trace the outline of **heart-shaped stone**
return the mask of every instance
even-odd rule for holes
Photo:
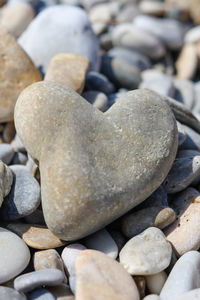
[[[162,183],[169,171],[176,155],[178,140],[177,128],[174,116],[166,102],[157,94],[148,90],[139,90],[129,92],[119,100],[105,113],[96,109],[75,92],[69,88],[54,82],[40,82],[30,86],[23,91],[18,99],[15,109],[15,123],[18,134],[31,156],[39,162],[41,177],[42,206],[46,222],[50,230],[60,238],[66,240],[76,240],[92,233],[105,226],[143,201]]]

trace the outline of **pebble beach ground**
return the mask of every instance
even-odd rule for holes
[[[200,92],[200,0],[12,0],[0,0],[0,300],[196,300],[200,299]]]

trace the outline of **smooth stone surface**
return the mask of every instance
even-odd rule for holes
[[[190,157],[176,158],[171,169],[169,173],[164,181],[163,185],[166,190],[167,194],[173,194],[181,191],[188,187],[194,180],[200,176],[200,156],[198,155],[191,155]]]
[[[175,20],[164,18],[166,19],[161,19],[144,15],[140,15],[135,18],[133,24],[137,27],[146,31],[154,35],[166,44],[167,47],[172,50],[177,50],[182,46],[183,42],[183,34],[181,26],[181,25],[182,24]]]
[[[179,300],[189,300],[187,299],[192,300],[196,300],[200,299],[200,288],[196,288],[198,289],[194,289],[183,294],[176,299]]]
[[[146,281],[147,287],[150,293],[159,295],[165,282],[167,278],[167,274],[163,271],[161,272],[153,275],[147,276],[145,277]]]
[[[187,32],[184,38],[185,43],[195,43],[199,41],[200,41],[200,26],[196,26],[194,27],[187,31]]]
[[[29,173],[28,169],[24,166],[18,165],[10,166],[13,174],[13,183],[9,195],[5,198],[2,206],[0,210],[0,215],[2,219],[7,220],[16,220],[21,218],[30,214],[36,210],[40,203],[40,187],[36,179]]]
[[[6,143],[2,143],[1,145],[0,143],[0,160],[7,165],[11,162],[13,158],[15,153],[13,148],[10,144]]]
[[[86,13],[80,8],[68,5],[60,5],[58,6],[54,6],[47,8],[38,15],[31,23],[19,39],[19,43],[31,58],[37,67],[41,67],[46,72],[49,63],[53,56],[59,53],[70,53],[79,54],[87,57],[91,63],[91,68],[98,71],[99,63],[99,48],[98,41],[92,29]]]
[[[38,289],[34,291],[31,294],[30,292],[29,299],[30,300],[55,300],[55,298],[52,293],[47,290],[48,289],[40,288],[42,289]]]
[[[94,90],[102,92],[106,94],[109,94],[114,92],[115,88],[113,84],[109,81],[107,77],[100,73],[93,71],[91,71],[86,74],[86,79],[85,86],[87,90]]]
[[[185,130],[186,134],[186,138],[184,142],[181,146],[180,149],[181,149],[188,150],[186,149],[193,150],[200,150],[200,134],[196,132],[196,131],[191,128],[187,126],[183,125],[183,129]]]
[[[19,152],[15,152],[13,159],[11,163],[11,165],[20,165],[18,164],[22,165],[26,165],[26,164],[28,160],[27,155],[26,155],[23,153]]]
[[[106,254],[110,257],[114,259],[116,259],[118,255],[118,248],[115,242],[112,238],[108,231],[105,229],[103,229],[89,236],[84,239],[84,243],[88,249],[90,249],[97,250]]]
[[[21,48],[12,35],[9,33],[1,26],[0,33],[0,54],[1,58],[0,65],[0,88],[1,92],[0,105],[0,122],[12,121],[13,119],[14,108],[17,98],[22,90],[27,86],[34,82],[41,80],[41,77],[39,72],[35,67],[30,59],[27,55]]]
[[[69,286],[65,284],[63,284],[53,287],[49,287],[48,289],[54,296],[56,300],[73,300],[75,299],[73,294],[71,292]]]
[[[152,294],[150,295],[149,295],[143,298],[143,300],[161,300],[161,299],[158,295]]]
[[[10,121],[12,122],[7,122],[4,128],[3,135],[3,139],[5,143],[11,143],[11,142],[15,136],[16,132],[15,130],[14,121]]]
[[[20,236],[24,240],[27,245],[33,248],[38,249],[42,249],[40,250],[47,249],[56,248],[65,245],[65,242],[60,240],[58,237],[53,234],[50,230],[43,226],[37,225],[26,224],[18,223],[9,223],[8,228]]]
[[[2,258],[0,261],[0,283],[3,283],[13,278],[22,272],[27,266],[29,262],[30,258],[30,253],[28,248],[22,239],[20,238],[15,234],[10,231],[9,231],[4,228],[0,228],[0,245],[1,243],[0,252],[0,257]]]
[[[173,222],[176,218],[176,215],[172,208],[154,207],[148,207],[143,209],[142,209],[132,213],[123,217],[122,218],[122,225],[121,229],[123,234],[127,237],[130,238],[140,233],[149,227],[157,227],[161,229],[165,228],[167,226]]]
[[[105,111],[108,103],[108,99],[106,95],[104,93],[97,91],[90,90],[92,91],[87,91],[82,94],[83,99],[84,98],[95,107],[99,109],[101,111]]]
[[[143,88],[152,90],[155,92],[164,96],[168,96],[173,97],[175,92],[175,87],[173,81],[170,77],[171,76],[164,76],[166,77],[162,77],[146,81],[144,81],[140,84],[139,88],[143,89],[145,89]]]
[[[28,292],[33,290],[38,287],[43,286],[55,286],[61,284],[63,280],[63,274],[60,270],[54,269],[44,269],[46,270],[41,270],[28,273],[18,276],[14,281],[14,287],[17,291],[22,292]]]
[[[48,250],[47,250],[35,252],[34,257],[34,268],[36,271],[44,269],[57,269],[63,272],[64,276],[64,281],[67,282],[67,279],[65,275],[64,267],[63,262],[60,256],[56,250],[54,249],[50,249]]]
[[[9,167],[7,167],[1,160],[0,163],[0,208],[2,204],[4,199],[9,193],[10,192],[13,181],[13,176],[12,172]]]
[[[175,65],[176,65],[177,73],[177,77],[183,79],[193,79],[194,76],[197,69],[198,61],[197,49],[196,49],[195,45],[191,44],[188,44],[184,45],[180,53]]]
[[[16,38],[18,38],[23,32],[32,20],[34,17],[34,11],[32,7],[28,2],[26,3],[19,2],[13,5],[4,6],[2,10],[1,11],[0,20],[0,24],[4,27]]]
[[[97,294],[99,300],[103,300],[107,299],[114,300],[139,300],[139,294],[135,282],[119,263],[100,252],[95,250],[86,250],[79,254],[76,260],[76,300],[95,300]]]
[[[163,186],[164,185],[160,185],[144,202],[142,202],[140,207],[153,207],[157,206],[158,207],[168,207],[168,197],[166,192]]]
[[[5,300],[26,300],[26,299],[25,295],[21,294],[15,290],[11,288],[3,286],[0,286],[0,299]]]
[[[124,24],[117,25],[112,32],[112,42],[114,46],[123,47],[129,48],[140,52],[149,57],[152,59],[158,59],[164,56],[165,54],[165,48],[160,40],[158,39],[154,36],[145,31],[138,28],[132,24],[128,23],[124,23]]]
[[[177,121],[178,133],[178,141],[179,147],[183,144],[186,138],[186,133],[181,123]]]
[[[78,93],[81,94],[83,90],[84,86],[86,73],[89,66],[89,60],[84,56],[83,56],[76,54],[69,54],[65,53],[63,54],[58,54],[52,58],[48,66],[48,68],[44,80],[55,81],[59,83],[67,86],[71,88]]]
[[[68,274],[72,276],[75,275],[75,261],[77,256],[84,250],[86,250],[86,248],[84,245],[80,244],[71,244],[67,246],[63,249],[61,256]]]
[[[177,213],[177,220],[170,226],[165,230],[165,234],[167,238],[171,243],[176,251],[178,255],[182,255],[187,252],[191,250],[198,250],[200,246],[200,235],[199,230],[200,222],[199,218],[200,212],[200,193],[195,189],[191,187],[185,190],[181,193],[176,195],[172,201],[171,205]]]
[[[158,95],[148,90],[131,91],[120,99],[104,114],[93,107],[72,90],[53,82],[46,81],[31,86],[23,91],[17,102],[15,113],[15,124],[19,135],[31,156],[39,161],[40,166],[42,202],[45,220],[49,229],[56,235],[65,240],[74,240],[88,235],[104,227],[143,201],[158,188],[168,173],[176,154],[177,148],[177,128],[174,116],[166,102]],[[112,171],[117,168],[117,175]],[[136,135],[143,138],[135,139]],[[59,128],[57,121],[59,116]],[[57,142],[55,146],[55,135]],[[45,143],[42,142],[45,136]],[[159,133],[157,129],[159,125]]]
[[[120,252],[119,256],[120,258],[120,262],[129,273],[133,275],[150,275],[158,273],[162,271],[167,268],[170,263],[172,253],[172,249],[170,243],[166,239],[163,233],[160,229],[154,227],[150,227],[144,231],[140,234],[134,237],[127,242]]]
[[[195,105],[195,96],[194,85],[192,81],[181,79],[176,79],[173,81],[176,89],[176,94],[175,92],[174,98],[178,101],[185,104],[191,111]]]
[[[200,253],[196,251],[190,251],[186,253],[185,253],[177,262],[173,268],[166,281],[161,292],[160,296],[162,300],[167,300],[171,299],[174,300],[178,298],[178,297],[186,292],[199,287],[200,285]]]

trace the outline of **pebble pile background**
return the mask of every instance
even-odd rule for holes
[[[0,0],[0,300],[200,300],[200,85],[200,0],[7,0]]]

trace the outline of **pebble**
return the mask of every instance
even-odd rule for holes
[[[150,293],[159,295],[165,282],[167,278],[167,274],[163,271],[161,272],[153,275],[147,276],[145,277],[146,281],[147,287]]]
[[[145,55],[152,59],[158,59],[164,56],[166,51],[161,41],[154,36],[143,30],[129,23],[124,23],[116,26],[112,32],[112,42],[114,46],[120,47],[124,47],[132,49],[144,54]]]
[[[151,295],[147,295],[147,296],[142,299],[144,300],[161,300],[161,299],[158,295],[152,294]]]
[[[186,133],[181,123],[177,121],[178,133],[178,143],[179,147],[183,144],[186,138]]]
[[[119,231],[110,229],[109,232],[115,242],[117,246],[119,251],[120,251],[125,244],[126,243],[126,239],[123,234]]]
[[[195,93],[194,86],[193,82],[189,80],[180,79],[176,79],[174,80],[173,80],[176,90],[174,97],[176,100],[181,102],[185,104],[187,108],[189,108],[191,111],[195,105]]]
[[[30,292],[29,299],[30,300],[55,300],[55,298],[52,293],[50,293],[47,289],[41,288],[42,289],[38,289],[34,291],[31,294]]]
[[[13,181],[13,175],[9,167],[7,167],[1,160],[0,163],[0,208],[2,204],[4,199],[9,193],[10,192]]]
[[[5,220],[16,220],[21,218],[30,214],[36,210],[40,203],[40,187],[38,183],[34,177],[30,174],[28,170],[25,166],[18,165],[14,165],[9,167],[11,168],[13,175],[13,182],[11,190],[7,197],[6,197],[0,210],[1,219],[2,218]]]
[[[143,15],[139,15],[134,19],[133,24],[137,27],[150,33],[154,35],[162,41],[163,41],[168,48],[172,50],[178,50],[183,44],[183,33],[181,25],[178,21],[170,19],[164,18],[166,19],[161,19],[154,17]]]
[[[142,89],[149,89],[154,91],[161,95],[166,96],[173,97],[175,93],[175,87],[172,79],[168,76],[163,77],[161,76],[160,78],[152,79],[153,80],[144,81],[141,83],[139,87]]]
[[[177,126],[173,115],[167,103],[158,95],[148,90],[140,90],[130,92],[120,99],[104,114],[95,109],[72,90],[57,83],[45,81],[32,85],[25,89],[18,99],[15,109],[15,124],[19,135],[31,156],[39,161],[42,187],[42,201],[44,217],[49,229],[60,238],[64,240],[75,240],[93,233],[114,220],[146,199],[162,182],[168,173],[176,154],[178,141]],[[56,148],[60,152],[55,151],[54,135],[57,137],[57,130],[61,139],[57,139]],[[113,173],[112,169],[117,167],[118,171],[117,179]],[[88,153],[92,152],[95,157],[88,159]],[[64,104],[68,107],[67,111],[63,111]],[[95,167],[89,162],[95,160]],[[57,129],[57,122],[58,115],[60,121]],[[135,136],[142,136],[142,139],[136,139]],[[135,114],[141,118],[134,118]],[[43,98],[42,103],[38,96]],[[78,218],[82,223],[77,223]],[[98,131],[98,139],[95,138]],[[45,143],[42,142],[45,135]],[[73,155],[76,148],[76,156]],[[99,125],[95,128],[97,121]],[[159,125],[159,133],[157,129]]]
[[[188,300],[188,299],[192,300],[196,300],[200,299],[200,288],[196,288],[198,289],[194,289],[183,294],[179,297],[178,296],[177,300]]]
[[[99,110],[104,112],[106,109],[108,103],[108,99],[106,95],[104,93],[97,91],[90,90],[83,93],[82,96],[84,98],[95,107],[99,109]]]
[[[65,242],[60,240],[58,237],[53,234],[50,230],[43,226],[19,223],[9,223],[8,228],[20,236],[24,240],[27,245],[33,248],[42,250],[60,247],[66,244],[65,243]]]
[[[195,43],[200,41],[200,26],[196,26],[194,27],[187,31],[187,32],[184,38],[185,43]]]
[[[193,79],[194,76],[197,68],[198,61],[197,50],[194,44],[186,44],[182,49],[177,60],[175,66],[176,64],[177,73],[177,77],[181,79]]]
[[[200,236],[198,228],[199,228],[200,224],[199,216],[200,212],[200,193],[195,189],[191,187],[185,190],[181,193],[176,195],[172,201],[171,205],[177,213],[177,220],[165,230],[165,234],[167,238],[173,246],[176,251],[176,253],[180,256],[187,252],[191,250],[198,250],[200,246]]]
[[[22,90],[27,86],[34,82],[41,80],[41,77],[38,71],[35,67],[30,59],[27,55],[21,48],[16,41],[13,36],[9,33],[1,25],[0,34],[0,41],[1,39],[0,48],[0,58],[1,56],[0,65],[0,88],[1,92],[0,105],[0,122],[12,121],[13,119],[14,108],[17,98]]]
[[[54,295],[56,300],[73,300],[75,299],[73,295],[70,290],[69,286],[65,284],[63,284],[53,287],[49,287],[48,290]]]
[[[115,242],[112,238],[108,231],[105,229],[103,229],[89,236],[84,239],[84,243],[88,249],[91,249],[100,251],[106,254],[110,257],[114,259],[116,259],[118,255],[118,248]]]
[[[13,148],[10,144],[6,143],[2,143],[1,145],[0,143],[0,160],[7,165],[10,164],[13,158],[15,153]]]
[[[26,299],[25,295],[22,294],[11,288],[3,286],[0,286],[0,299],[5,300],[26,300]]]
[[[160,294],[161,299],[163,300],[176,299],[183,294],[193,289],[198,288],[199,288],[200,284],[200,253],[196,251],[189,251],[179,258],[169,275],[166,281]]]
[[[172,167],[163,184],[168,194],[173,194],[181,191],[188,187],[194,180],[200,176],[200,156],[198,155],[191,155],[190,157],[176,158]]]
[[[92,29],[88,18],[85,12],[81,9],[77,7],[68,5],[54,5],[56,6],[49,7],[42,11],[31,23],[20,37],[18,42],[31,58],[37,67],[42,67],[43,71],[46,72],[49,62],[56,54],[63,53],[70,53],[79,54],[87,57],[91,64],[91,69],[98,70],[99,64],[99,48],[98,41]]]
[[[22,292],[29,292],[40,286],[55,286],[61,284],[63,280],[63,274],[60,270],[54,269],[44,269],[46,270],[41,270],[28,273],[18,276],[14,281],[14,287],[17,291]]]
[[[120,262],[128,272],[132,275],[152,275],[160,272],[164,270],[169,266],[171,258],[172,253],[172,249],[170,243],[166,239],[163,233],[160,229],[154,227],[150,227],[144,231],[140,234],[134,237],[127,242],[120,252],[119,256]]]
[[[58,54],[52,58],[48,66],[48,68],[44,80],[55,81],[59,83],[67,86],[71,88],[78,93],[81,94],[83,90],[85,82],[85,78],[87,70],[89,66],[89,60],[84,56],[83,56],[76,54]]]
[[[65,275],[64,267],[63,262],[60,256],[56,250],[54,249],[48,249],[50,250],[36,251],[34,255],[34,268],[36,271],[44,269],[57,269],[63,272],[64,276],[64,281],[67,282],[67,279]]]
[[[142,208],[147,207],[153,207],[157,206],[158,207],[164,207],[162,208],[168,207],[168,196],[163,186],[164,185],[160,185],[144,202],[142,202],[141,206]]]
[[[185,130],[186,134],[186,138],[184,142],[181,146],[180,149],[184,149],[185,150],[189,149],[190,150],[200,150],[200,134],[198,133],[194,130],[188,126],[182,125],[184,130]]]
[[[86,250],[86,248],[84,245],[80,244],[71,244],[67,246],[63,249],[61,256],[64,263],[66,269],[70,276],[71,274],[71,276],[75,275],[75,261],[77,256],[84,250]]]
[[[96,299],[96,295],[98,295],[98,299],[101,300],[107,299],[114,300],[129,300],[139,300],[139,294],[136,285],[134,281],[131,277],[118,262],[112,259],[106,255],[98,251],[94,250],[86,250],[79,254],[76,260],[76,299],[80,300]]]
[[[151,15],[156,16],[163,16],[165,12],[165,3],[159,1],[149,0],[141,0],[139,4],[139,8],[142,13]]]
[[[122,232],[126,237],[130,238],[140,233],[149,227],[157,227],[161,229],[165,228],[167,226],[172,223],[176,219],[176,215],[173,209],[169,208],[158,207],[154,206],[156,207],[149,207],[139,210],[128,215],[122,217],[122,229],[121,227]]]
[[[1,11],[0,20],[0,24],[6,28],[16,39],[20,36],[30,23],[34,17],[34,11],[32,7],[29,3],[18,2],[18,3],[11,5],[4,6],[2,10]]]
[[[4,128],[3,135],[3,139],[5,143],[11,143],[11,142],[15,136],[16,133],[14,123],[13,121],[6,123],[5,127]]]
[[[0,283],[4,283],[12,279],[23,271],[27,266],[29,262],[30,258],[30,252],[28,248],[22,239],[17,236],[17,235],[6,229],[1,227],[0,230],[0,245],[1,243],[0,252],[0,258],[1,256],[0,265]],[[1,286],[0,288],[0,296],[1,294]]]
[[[105,94],[109,94],[114,92],[115,90],[115,89],[114,85],[110,82],[106,76],[100,73],[93,71],[91,71],[87,73],[86,76],[85,88],[88,90],[94,90],[99,91]]]

